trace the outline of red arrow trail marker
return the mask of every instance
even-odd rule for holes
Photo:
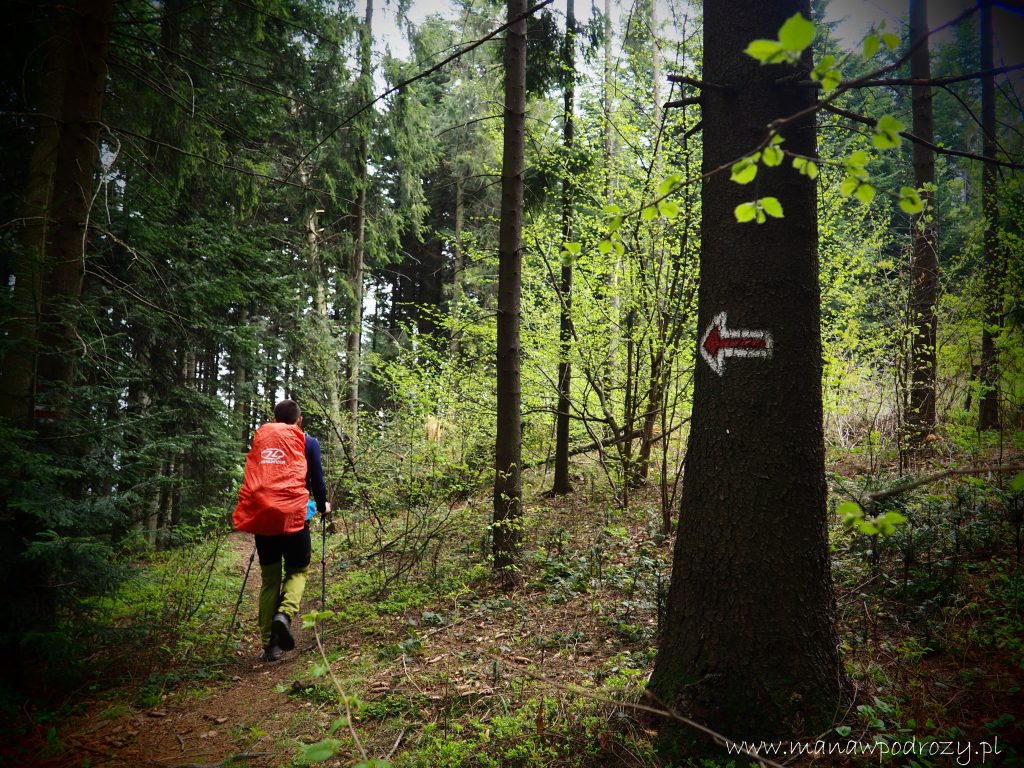
[[[726,312],[721,312],[715,316],[702,337],[699,349],[702,357],[719,376],[724,374],[725,357],[748,357],[771,358],[773,349],[772,335],[766,331],[728,329]]]

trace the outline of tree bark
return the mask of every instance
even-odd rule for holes
[[[934,154],[925,146],[914,144],[913,159],[916,185],[920,191],[926,209],[912,221],[912,262],[910,308],[912,335],[910,356],[911,370],[910,400],[907,416],[908,437],[912,446],[921,446],[935,427],[935,390],[937,322],[935,309],[938,286],[938,260],[934,195],[931,190],[935,177]],[[927,37],[927,0],[910,0],[911,79],[930,80],[930,55]],[[912,89],[913,119],[913,134],[930,143],[934,143],[932,99],[931,88],[927,85],[914,85]]]
[[[1001,323],[1001,275],[998,252],[997,220],[998,212],[997,187],[997,165],[987,161],[983,166],[982,185],[982,200],[984,224],[983,245],[983,276],[984,310],[981,357],[979,376],[982,388],[979,407],[979,430],[999,429],[1000,425],[999,410],[999,373],[995,340],[996,330]],[[994,75],[982,78],[982,110],[983,156],[995,159],[997,150],[996,133],[996,113]],[[992,13],[992,0],[983,0],[980,7],[981,71],[991,71],[994,67]]]
[[[573,330],[571,313],[573,282],[573,268],[571,256],[562,264],[560,293],[561,297],[558,381],[558,401],[556,421],[556,438],[553,494],[565,494],[571,492],[569,469],[571,363],[570,359]],[[575,35],[574,0],[568,0],[566,15],[566,33],[563,56],[564,75],[566,79],[564,94],[563,143],[567,167],[564,173],[562,185],[562,231],[563,243],[573,242],[574,169],[573,160],[574,144],[575,50]]]
[[[330,325],[330,319],[327,302],[327,276],[320,250],[320,236],[319,215],[322,211],[314,207],[308,214],[306,236],[311,276],[313,283],[313,300],[319,338],[315,355],[322,360],[323,385],[327,396],[327,415],[332,427],[327,430],[326,440],[330,445],[335,445],[337,431],[341,423],[340,384],[338,378],[339,367],[334,340]]]
[[[15,295],[13,315],[4,325],[11,343],[0,374],[3,415],[22,426],[31,425],[35,411],[46,411],[49,417],[61,414],[73,378],[77,309],[84,273],[86,234],[99,155],[100,119],[105,89],[112,5],[111,0],[84,0],[73,7],[55,6],[52,36],[45,50],[47,58],[41,70],[39,112],[23,210],[26,225],[21,234],[21,249],[13,264]]]
[[[815,182],[785,166],[771,169],[761,166],[760,189],[780,200],[786,218],[739,225],[732,214],[735,206],[750,199],[752,188],[730,183],[728,171],[707,177],[702,189],[702,243],[698,305],[699,345],[724,312],[728,328],[762,330],[773,338],[769,357],[722,357],[720,373],[697,351],[692,419],[666,622],[649,688],[662,702],[734,739],[773,740],[822,731],[831,723],[842,694],[827,534],[821,387],[820,299],[817,254]],[[704,69],[727,88],[703,91],[704,173],[725,166],[750,152],[765,139],[765,125],[813,106],[816,94],[790,78],[792,67],[761,65],[742,52],[751,39],[774,38],[786,19],[798,11],[810,19],[810,0],[781,0],[777,2],[708,0],[704,7]],[[783,131],[786,149],[807,156],[816,156],[815,118],[811,114]],[[673,720],[661,724],[662,745],[668,754],[684,753],[697,738]]]
[[[363,314],[365,238],[365,220],[366,188],[368,181],[369,129],[368,115],[359,127],[358,168],[357,167],[358,191],[354,207],[355,224],[354,229],[355,242],[350,271],[352,298],[352,308],[347,338],[348,404],[351,421],[351,431],[349,438],[354,448],[357,439],[358,429],[362,324]],[[365,95],[369,101],[372,89],[372,34],[373,0],[367,0],[363,27],[360,31],[360,78]]]
[[[527,26],[525,0],[508,0],[507,17],[511,24],[506,33],[504,53],[504,86],[505,90],[499,253],[497,328],[497,421],[492,550],[495,572],[518,582],[518,574],[514,572],[519,556],[521,536],[521,445],[520,312],[525,125],[526,98],[525,89]]]

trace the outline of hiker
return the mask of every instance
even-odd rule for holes
[[[259,602],[259,623],[264,661],[277,661],[283,652],[296,646],[290,624],[298,612],[311,557],[310,519],[316,511],[322,515],[329,511],[319,442],[301,430],[302,415],[299,406],[293,400],[283,400],[274,407],[274,421],[260,426],[254,435],[252,447],[247,455],[244,479],[232,521],[237,530],[254,534],[262,579]]]

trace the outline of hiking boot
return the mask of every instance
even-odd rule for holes
[[[295,646],[294,638],[290,630],[290,618],[285,614],[281,613],[277,613],[274,617],[272,624],[271,637],[272,635],[271,644],[279,646],[283,650],[292,650]]]
[[[281,648],[273,644],[265,648],[262,660],[266,662],[275,662],[279,660],[283,652]]]

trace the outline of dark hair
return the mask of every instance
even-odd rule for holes
[[[292,400],[284,400],[276,404],[274,411],[274,421],[290,424],[296,424],[301,416],[301,411],[297,403]]]

